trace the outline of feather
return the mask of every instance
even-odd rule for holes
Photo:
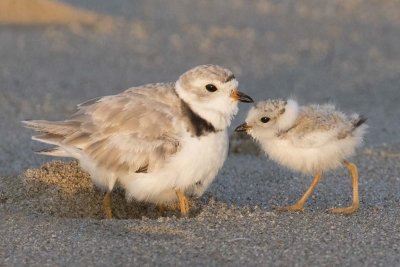
[[[41,120],[23,122],[26,127],[45,134],[32,137],[34,140],[63,147],[82,150],[83,154],[96,162],[100,166],[112,171],[117,170],[147,172],[155,169],[179,150],[180,131],[175,127],[175,119],[182,119],[181,101],[174,91],[172,84],[157,84],[157,88],[150,86],[131,88],[120,94],[91,100],[79,105],[79,110],[67,120],[54,122]],[[40,151],[39,153],[45,155],[61,154],[64,156],[68,154],[65,149],[57,149]],[[157,89],[158,95],[153,92],[150,88]]]

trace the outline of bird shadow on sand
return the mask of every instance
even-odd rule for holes
[[[95,188],[92,183],[88,174],[81,169],[76,161],[65,162],[59,161],[51,161],[36,169],[30,169],[24,172],[20,177],[23,189],[19,197],[13,200],[14,204],[21,205],[26,209],[32,212],[45,215],[66,218],[79,218],[102,219],[106,218],[102,207],[102,201],[104,193]],[[127,201],[123,190],[118,188],[112,191],[112,205],[113,215],[115,219],[140,219],[144,217],[152,219],[156,219],[162,217],[179,217],[181,216],[177,205],[162,206],[134,201]],[[191,209],[188,217],[196,217],[201,211],[207,200],[207,197],[199,199],[191,199],[190,202]]]

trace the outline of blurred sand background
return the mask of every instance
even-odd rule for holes
[[[327,1],[305,0],[294,1],[284,0],[173,1],[85,0],[52,1],[48,0],[0,0],[0,193],[0,266],[40,265],[226,265],[357,265],[385,265],[394,266],[399,264],[400,140],[400,2],[393,0],[337,0]],[[132,86],[152,82],[175,81],[182,72],[196,65],[207,63],[220,64],[232,69],[239,80],[241,89],[256,99],[294,96],[302,103],[327,101],[335,103],[346,112],[359,112],[367,116],[370,127],[365,146],[354,158],[360,169],[360,190],[362,210],[354,216],[336,216],[325,213],[326,208],[348,204],[351,196],[350,181],[344,169],[329,173],[318,187],[304,214],[276,214],[272,207],[294,202],[310,184],[311,178],[292,173],[266,160],[249,140],[232,135],[231,154],[213,185],[203,198],[192,200],[193,210],[189,218],[181,218],[173,208],[163,212],[153,206],[140,203],[126,203],[121,190],[114,192],[114,206],[118,219],[110,221],[103,220],[100,208],[101,195],[91,184],[88,176],[69,160],[58,161],[32,153],[44,145],[30,141],[31,131],[22,128],[19,122],[24,119],[62,119],[74,111],[76,104],[97,96],[117,93]],[[233,127],[244,119],[248,105],[242,105]]]

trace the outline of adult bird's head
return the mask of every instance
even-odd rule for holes
[[[248,103],[253,102],[251,97],[238,90],[238,81],[230,70],[216,65],[201,65],[190,70],[181,75],[175,85],[176,92],[182,100],[186,102],[195,113],[212,124],[217,129],[222,130],[229,126],[232,119],[238,110],[238,102],[243,102]]]

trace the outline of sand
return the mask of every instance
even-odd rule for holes
[[[17,26],[22,26],[29,27],[36,26],[53,25],[66,26],[78,32],[80,26],[92,27],[94,30],[103,32],[103,33],[111,31],[121,24],[120,20],[111,16],[102,15],[86,10],[74,7],[68,4],[55,0],[2,0],[0,3],[0,25]]]
[[[83,218],[104,219],[104,215],[102,205],[102,201],[104,193],[94,187],[88,174],[81,169],[76,161],[51,161],[36,169],[29,169],[19,177],[23,183],[19,185],[23,190],[26,199],[22,201],[21,205],[28,205],[32,211],[62,218]],[[172,204],[160,206],[137,202],[133,201],[127,202],[123,190],[119,189],[118,184],[112,194],[112,205],[115,219],[139,219],[144,216],[151,218],[157,218],[161,216],[166,216],[179,215],[179,210],[176,204]],[[188,217],[195,215],[197,210],[194,206]],[[195,201],[193,199],[191,205],[193,206]],[[199,206],[202,203],[198,202]]]
[[[256,1],[232,0],[227,3],[173,1],[166,5],[158,1],[100,0],[54,2],[31,0],[37,6],[18,10],[32,11],[57,4],[54,21],[38,25],[34,21],[26,26],[9,23],[0,27],[0,234],[0,266],[72,265],[76,266],[135,265],[266,266],[339,266],[397,266],[400,262],[400,207],[400,122],[400,61],[399,2],[390,0],[380,1],[335,0],[324,3],[312,0],[288,1]],[[26,119],[63,119],[74,111],[77,104],[94,97],[116,93],[133,86],[150,82],[173,81],[186,69],[203,63],[216,63],[232,68],[240,82],[240,89],[257,100],[294,95],[300,103],[333,102],[346,112],[359,112],[366,116],[370,125],[365,144],[351,160],[359,166],[361,211],[351,216],[339,216],[326,213],[326,209],[350,204],[352,183],[343,168],[327,173],[308,202],[304,213],[278,214],[273,208],[295,202],[310,184],[312,178],[291,172],[268,160],[247,137],[233,135],[233,128],[242,122],[250,105],[241,104],[239,112],[230,129],[232,137],[229,157],[215,181],[203,197],[191,200],[192,212],[188,218],[181,218],[174,206],[164,211],[153,205],[126,201],[122,189],[113,192],[115,220],[104,220],[101,208],[102,193],[93,187],[87,174],[82,171],[74,161],[40,156],[32,152],[45,147],[30,140],[32,132],[21,127],[20,121]],[[104,34],[95,27],[94,17],[121,19],[123,24]],[[13,4],[12,8],[23,2],[2,0],[0,5]],[[72,20],[81,25],[78,30],[68,25]]]

